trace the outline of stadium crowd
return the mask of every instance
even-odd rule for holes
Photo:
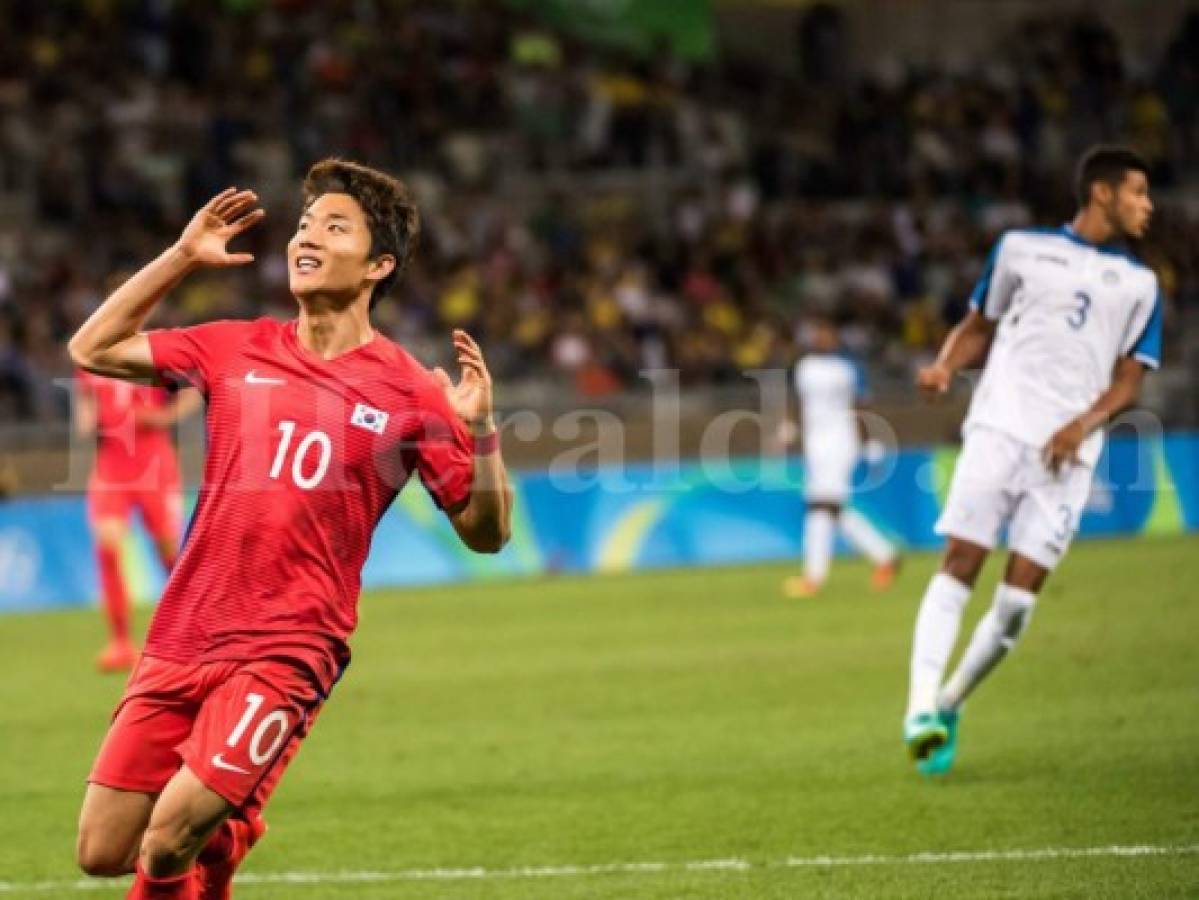
[[[297,211],[296,184],[309,162],[332,153],[383,166],[407,176],[421,203],[425,234],[397,296],[379,308],[380,325],[430,363],[446,352],[450,326],[466,326],[482,341],[498,379],[556,378],[591,396],[635,386],[642,368],[678,367],[686,384],[728,382],[748,368],[784,364],[794,357],[798,322],[806,312],[832,313],[844,323],[847,343],[879,365],[903,372],[927,355],[958,316],[990,242],[1006,227],[1063,221],[1071,210],[1070,169],[1078,151],[1096,140],[1120,138],[1138,147],[1153,164],[1155,190],[1180,194],[1195,180],[1199,146],[1199,14],[1186,18],[1160,60],[1131,60],[1115,34],[1095,19],[1047,18],[997,38],[995,55],[976,70],[852,64],[843,51],[811,55],[791,74],[742,59],[687,65],[664,48],[646,59],[586,46],[500,4],[273,1],[53,4],[0,0],[9,28],[0,31],[0,420],[63,416],[68,398],[53,381],[70,375],[63,342],[121,273],[154,256],[208,196],[230,183],[257,188],[271,215],[246,242],[259,258],[253,267],[194,278],[183,285],[163,325],[222,316],[291,315],[283,250]],[[1196,306],[1199,252],[1186,204],[1166,202],[1142,254],[1159,272],[1174,311]]]

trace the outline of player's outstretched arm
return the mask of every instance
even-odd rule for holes
[[[145,321],[159,301],[187,275],[198,268],[242,265],[253,261],[252,254],[227,252],[226,243],[260,220],[265,213],[258,207],[254,192],[230,188],[217,195],[196,213],[175,244],[140,270],[108,297],[80,328],[67,345],[72,361],[85,370],[106,376],[130,379],[151,378],[155,373],[148,339],[142,331]]]
[[[1093,431],[1105,425],[1136,402],[1139,397],[1146,366],[1131,356],[1120,357],[1115,365],[1111,385],[1088,410],[1057,431],[1043,449],[1042,454],[1046,466],[1055,473],[1064,465],[1077,463],[1079,447]]]
[[[918,371],[916,381],[917,387],[927,394],[934,396],[945,394],[948,390],[953,378],[961,369],[980,364],[984,360],[995,332],[995,324],[976,309],[971,309],[965,318],[949,332],[935,363]]]
[[[447,511],[452,524],[464,544],[477,552],[494,553],[502,549],[510,537],[513,494],[497,441],[484,452],[475,452],[471,493],[465,503]],[[452,408],[470,428],[474,437],[494,439],[495,425],[492,410],[491,378],[481,351],[475,341],[465,331],[455,330],[453,338],[458,363],[462,371],[461,381],[455,385],[445,371],[437,368],[433,374],[441,385]]]

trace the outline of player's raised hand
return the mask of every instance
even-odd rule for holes
[[[1080,446],[1087,436],[1083,423],[1075,419],[1054,433],[1042,451],[1042,458],[1046,466],[1056,475],[1064,465],[1073,465],[1079,462],[1078,452]]]
[[[952,372],[939,362],[923,367],[917,372],[916,385],[921,392],[931,399],[942,396],[947,393],[953,378]]]
[[[456,385],[442,368],[435,369],[433,374],[442,387],[453,410],[468,426],[491,429],[490,419],[492,412],[492,380],[481,351],[477,344],[464,330],[454,330],[453,341],[461,374],[460,379]]]
[[[228,242],[260,221],[265,215],[265,211],[257,206],[258,198],[253,191],[228,188],[213,198],[195,214],[175,245],[192,263],[199,266],[226,267],[242,265],[252,262],[254,258],[251,253],[230,253],[227,249]]]

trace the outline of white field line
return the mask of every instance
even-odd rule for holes
[[[1169,857],[1199,854],[1199,845],[1146,845],[939,852],[924,852],[902,855],[871,854],[852,856],[789,857],[773,861],[755,862],[741,858],[662,862],[617,862],[603,864],[502,868],[444,868],[383,871],[356,871],[245,873],[236,877],[238,886],[285,884],[340,884],[559,878],[566,878],[612,874],[649,874],[696,871],[731,871],[738,872],[800,868],[843,868],[897,865],[930,865],[985,862],[1015,862],[1095,858]],[[0,881],[0,894],[27,894],[69,891],[113,890],[122,881],[94,880],[30,882]]]

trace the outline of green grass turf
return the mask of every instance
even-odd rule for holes
[[[652,861],[668,863],[738,857],[755,865],[750,871],[666,871],[458,881],[241,886],[241,898],[468,898],[1115,897],[1199,897],[1199,855],[789,868],[772,865],[791,857],[1199,843],[1199,542],[1180,540],[1080,543],[1051,581],[1021,648],[966,709],[958,770],[933,783],[909,769],[899,739],[912,622],[934,557],[913,557],[891,594],[871,595],[862,563],[839,564],[820,599],[797,602],[779,598],[780,566],[521,582],[367,595],[353,664],[267,811],[272,831],[246,863],[245,873],[578,865]],[[74,881],[74,825],[84,777],[122,685],[91,670],[101,628],[97,614],[87,611],[0,618],[0,882]],[[971,606],[963,638],[987,605],[997,566],[992,563]],[[122,886],[85,893],[65,886],[29,897],[121,897]]]

